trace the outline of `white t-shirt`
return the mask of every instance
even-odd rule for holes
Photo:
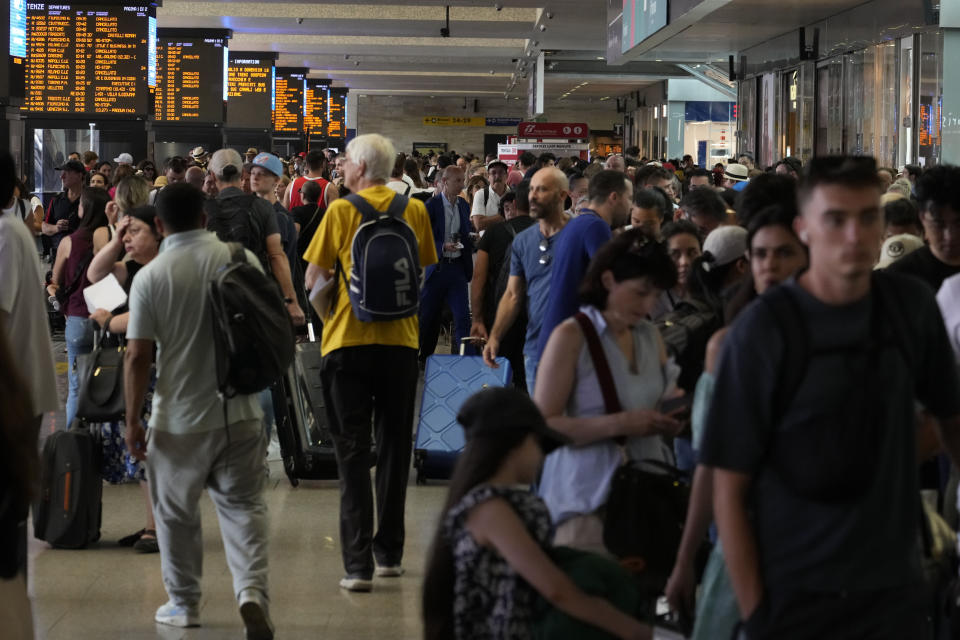
[[[947,333],[957,361],[960,365],[960,273],[945,279],[937,295],[937,299],[946,328]]]
[[[471,216],[484,216],[486,217],[499,215],[499,206],[501,198],[491,187],[485,190],[490,194],[484,202],[485,189],[481,189],[475,192],[472,205]]]
[[[16,202],[13,207],[0,212],[0,279],[4,284],[0,288],[0,308],[7,316],[5,333],[20,374],[29,386],[34,415],[39,415],[59,409],[52,345],[49,334],[42,274],[34,239],[19,216],[19,209]]]
[[[385,184],[387,187],[402,195],[411,195],[416,189],[404,181],[393,178]]]

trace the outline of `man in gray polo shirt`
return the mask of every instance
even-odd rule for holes
[[[206,487],[218,513],[225,550],[248,639],[273,639],[273,627],[268,614],[267,585],[267,512],[263,493],[265,478],[263,463],[266,443],[261,424],[262,413],[255,395],[241,395],[228,400],[226,420],[217,387],[212,319],[206,295],[208,284],[217,270],[230,262],[229,247],[206,229],[203,193],[187,183],[167,186],[157,197],[157,228],[164,238],[159,255],[138,273],[130,293],[130,321],[127,331],[128,345],[125,361],[125,390],[127,416],[140,416],[154,349],[157,345],[157,379],[148,436],[137,419],[127,420],[125,443],[136,459],[147,459],[147,474],[155,512],[163,578],[170,601],[157,610],[155,621],[177,627],[198,626],[203,552],[199,506],[200,493]],[[248,250],[247,261],[260,268],[259,260]]]

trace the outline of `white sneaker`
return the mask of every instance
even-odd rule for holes
[[[401,577],[405,572],[404,568],[399,565],[392,565],[390,566],[379,566],[375,568],[375,577]]]
[[[170,626],[185,628],[186,627],[200,627],[199,611],[195,608],[188,607],[177,605],[169,601],[157,609],[154,620],[158,623]]]
[[[347,576],[341,579],[339,583],[340,588],[354,592],[368,592],[372,591],[373,583],[372,579],[366,579],[358,577]]]
[[[247,640],[274,640],[274,626],[269,616],[267,600],[259,590],[252,588],[248,588],[241,591],[239,598],[239,610],[245,626]]]

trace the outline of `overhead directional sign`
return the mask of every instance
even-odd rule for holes
[[[518,136],[522,138],[547,138],[580,139],[587,138],[589,134],[589,126],[585,123],[581,123],[521,122],[518,127]]]

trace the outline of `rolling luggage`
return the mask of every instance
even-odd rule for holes
[[[424,384],[414,454],[414,466],[417,473],[416,480],[419,485],[430,479],[448,479],[458,456],[465,443],[463,430],[456,417],[464,401],[473,394],[488,387],[507,386],[512,379],[511,367],[507,358],[497,357],[498,369],[489,368],[480,356],[432,355],[427,358],[424,375]]]
[[[272,389],[277,433],[285,472],[293,486],[297,486],[300,479],[336,479],[338,475],[333,442],[328,426],[320,379],[321,347],[320,342],[297,343],[294,361],[285,375]]]
[[[41,478],[39,496],[33,506],[34,536],[54,547],[76,549],[84,547],[100,539],[102,486],[100,457],[101,445],[97,436],[80,421],[75,421],[69,430],[55,432],[46,439],[41,456]]]

